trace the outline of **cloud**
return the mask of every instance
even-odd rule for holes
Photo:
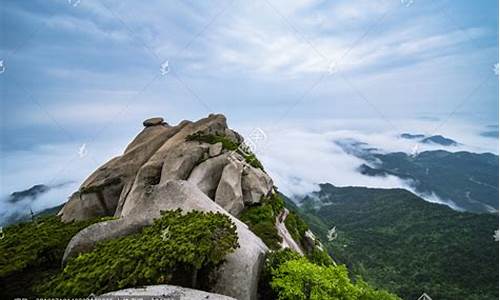
[[[281,191],[288,195],[303,195],[318,190],[318,183],[329,183],[339,186],[364,186],[378,188],[403,188],[414,192],[430,202],[443,203],[455,209],[459,209],[451,200],[441,199],[434,194],[420,194],[415,191],[413,183],[394,176],[380,177],[373,177],[360,174],[356,168],[366,161],[346,153],[335,141],[349,139],[367,143],[367,147],[374,147],[385,153],[390,152],[400,152],[411,153],[416,142],[398,137],[402,132],[393,130],[379,131],[372,126],[377,120],[363,119],[344,119],[342,120],[317,120],[313,122],[298,122],[278,124],[263,124],[261,128],[267,135],[266,141],[257,144],[257,154]],[[481,126],[461,122],[452,122],[439,133],[462,142],[459,146],[444,147],[437,145],[419,145],[419,151],[443,149],[453,152],[460,151],[484,152],[489,151],[498,154],[498,145],[492,140],[480,135]],[[425,132],[427,128],[435,127],[440,121],[406,120],[408,132],[415,133]],[[247,136],[252,131],[251,127],[242,126],[240,132]]]

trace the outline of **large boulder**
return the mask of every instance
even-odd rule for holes
[[[114,158],[91,174],[74,194],[59,213],[63,221],[84,220],[99,216],[114,216],[119,219],[94,224],[77,233],[68,244],[64,255],[63,262],[82,253],[92,250],[98,242],[133,234],[150,224],[161,215],[161,211],[179,209],[185,212],[193,210],[221,212],[229,216],[236,225],[240,247],[225,257],[225,261],[212,277],[217,279],[212,291],[239,299],[255,299],[257,294],[257,284],[267,248],[260,238],[250,231],[247,226],[236,218],[247,205],[254,205],[273,190],[273,181],[264,171],[246,164],[242,156],[228,151],[223,147],[223,143],[209,143],[211,137],[215,136],[227,139],[237,144],[243,143],[243,139],[239,134],[228,128],[224,115],[211,115],[196,122],[184,121],[173,127],[165,123],[162,118],[154,118],[144,121],[145,128],[139,134],[127,147],[122,155]]]
[[[161,125],[165,124],[164,119],[161,117],[153,117],[148,119],[143,122],[143,125],[146,127]]]
[[[193,183],[202,191],[208,196],[212,199],[214,199],[218,184],[221,178],[224,167],[229,163],[228,156],[229,158],[229,153],[228,153],[212,158],[208,159],[196,166],[191,173],[188,180]]]
[[[256,168],[251,167],[247,167],[244,171],[242,182],[243,200],[245,204],[253,205],[260,202],[261,198],[268,195],[272,191],[273,187],[273,181],[263,170]]]
[[[136,232],[157,218],[161,216],[161,211],[180,209],[185,213],[193,210],[209,212],[218,212],[228,215],[236,226],[240,247],[226,257],[224,263],[217,269],[213,275],[217,280],[211,291],[239,299],[256,299],[258,282],[265,255],[268,249],[262,241],[242,222],[230,214],[207,196],[191,182],[182,180],[174,180],[153,187],[131,210],[129,215],[121,219],[94,224],[81,231],[72,238],[65,252],[65,260],[92,249],[97,242],[127,235]]]
[[[234,298],[228,297],[223,295],[210,293],[198,290],[169,285],[153,285],[137,288],[131,288],[112,292],[101,295],[97,298],[108,298],[111,296],[123,299],[133,296],[135,298],[141,296],[146,296],[158,299],[187,300],[237,300]]]
[[[243,169],[243,165],[234,162],[226,165],[222,172],[221,178],[218,185],[215,196],[215,202],[231,214],[236,217],[243,211],[244,207],[243,196],[241,184],[241,178]]]

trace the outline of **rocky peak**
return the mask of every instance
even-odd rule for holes
[[[82,253],[92,250],[97,242],[132,234],[151,224],[155,218],[160,217],[160,211],[180,209],[186,212],[191,210],[220,212],[229,216],[236,226],[240,247],[226,257],[224,263],[214,276],[218,279],[213,288],[214,292],[240,299],[255,299],[257,293],[258,277],[268,248],[238,217],[247,206],[254,206],[271,194],[275,193],[272,180],[264,170],[253,154],[248,152],[242,137],[236,132],[228,128],[225,116],[218,114],[212,114],[196,122],[184,121],[174,126],[168,125],[160,116],[143,121],[144,128],[127,147],[123,154],[110,160],[91,174],[71,197],[59,213],[63,221],[82,220],[100,216],[115,216],[115,220],[96,223],[86,228],[73,237],[66,249],[63,261]]]

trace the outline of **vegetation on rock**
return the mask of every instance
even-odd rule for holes
[[[75,234],[91,224],[106,219],[100,218],[86,221],[66,223],[61,222],[59,218],[55,216],[47,216],[36,218],[32,221],[9,226],[3,229],[3,237],[0,241],[0,287],[0,298],[27,297],[35,295],[31,288],[59,270],[61,261],[66,245]]]
[[[294,212],[290,212],[287,217],[285,221],[285,225],[290,234],[294,240],[300,244],[304,240],[306,231],[309,229],[308,225]]]
[[[271,249],[276,250],[281,248],[282,239],[279,235],[275,225],[276,217],[283,208],[284,206],[284,201],[280,195],[276,193],[267,197],[263,197],[260,203],[256,205],[248,207],[241,213],[240,220],[247,224],[252,232],[253,232]]]
[[[207,275],[211,270],[222,262],[224,257],[238,247],[238,239],[235,226],[227,216],[220,213],[214,213],[190,212],[183,215],[180,210],[163,212],[162,217],[156,220],[153,225],[144,228],[141,233],[99,243],[93,251],[82,254],[68,262],[64,270],[38,289],[43,296],[52,297],[63,295],[73,297],[87,296],[92,293],[97,294],[129,287],[152,284],[172,284],[204,289],[200,284],[208,284],[208,280],[198,281],[199,277]]]
[[[227,137],[223,135],[211,134],[206,134],[199,132],[186,136],[186,141],[195,141],[207,143],[212,144],[221,143],[224,149],[231,151],[235,151],[243,157],[247,163],[253,167],[264,170],[262,163],[258,160],[255,154],[251,152],[249,148],[243,144],[239,144],[235,142]]]

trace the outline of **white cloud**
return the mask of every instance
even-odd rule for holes
[[[356,169],[365,161],[345,153],[334,141],[352,139],[363,142],[384,152],[403,152],[410,153],[415,145],[415,141],[400,138],[399,134],[404,132],[429,134],[428,128],[435,128],[439,121],[405,120],[407,131],[380,131],[372,125],[378,120],[368,119],[338,119],[336,120],[320,120],[303,123],[299,122],[276,124],[265,124],[260,127],[267,135],[267,140],[259,144],[256,151],[259,157],[281,191],[288,195],[298,194],[302,195],[316,190],[319,183],[329,183],[339,186],[363,186],[381,188],[404,188],[416,193],[411,183],[393,176],[381,177],[371,177],[360,174]],[[462,145],[455,147],[446,147],[447,151],[498,152],[498,146],[495,140],[479,136],[478,132],[485,127],[464,122],[450,122],[447,127],[441,129],[440,134],[458,140]],[[456,205],[451,200],[441,199],[435,195],[420,194],[420,196],[429,201],[442,203],[456,209]],[[442,146],[422,144],[418,147],[420,151],[443,149]],[[251,132],[251,127],[242,126],[240,131],[245,135]]]

